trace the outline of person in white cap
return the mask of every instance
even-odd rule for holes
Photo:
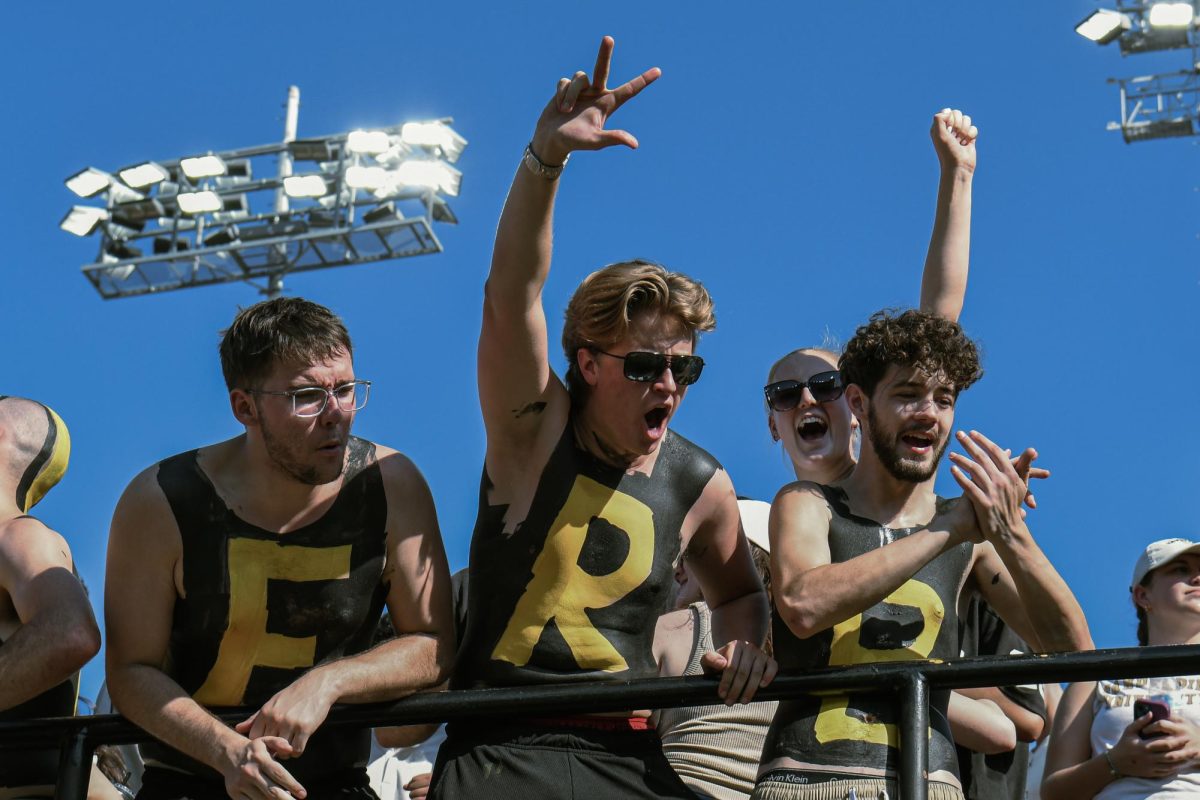
[[[668,761],[685,784],[702,800],[736,800],[747,797],[753,788],[763,744],[778,703],[773,700],[735,705],[713,705],[665,709],[655,712],[653,720]],[[676,571],[677,591],[673,610],[660,617],[655,631],[654,652],[661,676],[704,675],[701,662],[704,653],[712,649],[711,613],[689,568],[686,551],[681,555]],[[739,497],[738,504],[741,521],[757,572],[770,598],[769,546],[768,527],[770,503]],[[769,633],[763,651],[771,655],[771,642]]]
[[[1045,800],[1128,800],[1148,798],[1200,798],[1200,674],[1173,677],[1074,683],[1067,689],[1060,704],[1048,753],[1041,797]],[[1200,542],[1177,538],[1156,541],[1147,546],[1135,564],[1130,589],[1138,618],[1138,644],[1145,645],[1200,644]]]

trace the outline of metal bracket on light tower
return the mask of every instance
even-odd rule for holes
[[[75,205],[59,225],[79,237],[99,233],[100,247],[96,262],[83,266],[83,273],[105,300],[222,283],[248,282],[269,298],[280,295],[287,274],[436,253],[443,250],[433,224],[458,222],[446,198],[458,196],[462,174],[453,166],[468,142],[451,128],[447,118],[298,139],[299,88],[289,87],[283,139],[275,143],[163,161],[150,161],[110,172],[89,167],[67,179],[66,186],[81,198],[99,200],[103,205]]]

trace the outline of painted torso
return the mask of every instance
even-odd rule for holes
[[[577,446],[569,422],[541,473],[527,517],[511,532],[504,531],[507,506],[488,505],[490,482],[485,471],[471,550],[469,616],[453,682],[458,687],[493,686],[649,677],[658,674],[651,648],[655,623],[668,602],[684,519],[720,466],[707,452],[670,431],[662,441],[651,474],[633,473],[603,463]]]
[[[773,620],[774,648],[781,672],[797,672],[828,666],[934,658],[951,658],[959,654],[955,603],[972,556],[972,545],[964,543],[933,559],[883,601],[808,639],[798,639],[776,613]],[[833,772],[846,771],[895,772],[898,762],[898,715],[895,696],[885,695],[828,695],[781,702],[763,751],[763,762],[785,759]],[[914,533],[921,528],[890,529],[850,513],[843,490],[821,487],[831,510],[829,542],[831,563],[841,563]],[[930,774],[944,770],[957,775],[955,750],[946,718],[948,692],[935,692],[931,700],[929,766]]]
[[[344,485],[333,504],[318,520],[283,535],[245,522],[227,507],[198,463],[196,450],[161,462],[157,479],[175,517],[182,539],[184,596],[175,601],[167,672],[202,705],[215,707],[263,704],[313,666],[368,649],[382,611],[386,589],[381,581],[385,552],[387,504],[373,443],[352,437]],[[369,750],[369,730],[352,733],[316,731],[301,758],[288,760],[287,769],[299,780],[365,761]],[[212,776],[216,774],[159,743],[149,744],[146,758]]]

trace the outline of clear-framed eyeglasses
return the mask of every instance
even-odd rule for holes
[[[293,413],[299,417],[314,417],[320,415],[326,408],[331,397],[341,411],[350,412],[361,410],[368,403],[371,381],[357,380],[329,389],[322,387],[307,387],[282,391],[246,390],[250,394],[277,396],[291,398]]]

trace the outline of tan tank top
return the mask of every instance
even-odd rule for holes
[[[778,703],[772,701],[730,706],[718,705],[664,709],[658,713],[657,728],[665,755],[680,778],[694,791],[721,800],[744,800],[753,790],[766,734]],[[711,613],[706,603],[698,602],[689,606],[693,619],[693,648],[683,675],[701,675],[701,656],[713,648],[711,633]]]

